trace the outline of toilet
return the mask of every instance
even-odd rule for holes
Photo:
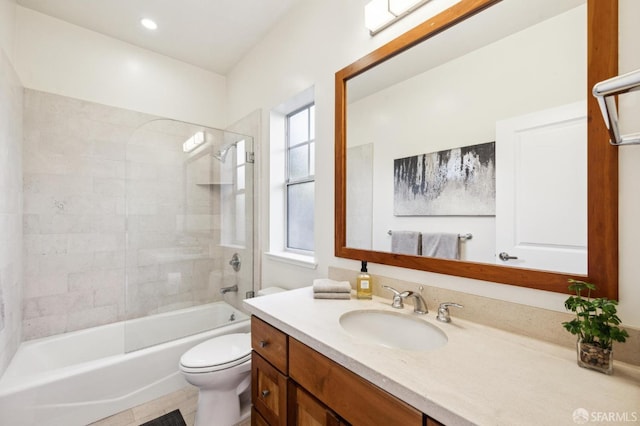
[[[195,422],[195,426],[231,426],[245,420],[249,417],[251,408],[251,333],[234,333],[215,337],[197,345],[183,354],[180,360],[179,367],[182,374],[189,383],[199,388],[198,403]],[[267,287],[257,292],[258,297],[286,291],[279,287]]]
[[[235,333],[216,337],[199,344],[184,353],[180,359],[179,367],[182,374],[189,383],[199,388],[198,403],[195,422],[195,426],[205,426],[212,425],[229,426],[234,425],[248,418],[250,411],[251,355],[251,342],[250,333]]]

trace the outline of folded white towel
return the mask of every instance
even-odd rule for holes
[[[315,292],[314,294],[314,298],[317,299],[350,299],[350,293],[338,292]]]
[[[351,293],[351,284],[347,281],[337,281],[326,278],[316,279],[313,282],[313,287],[314,293]]]
[[[391,250],[393,253],[414,255],[419,255],[420,253],[421,236],[420,232],[410,231],[392,231],[391,244]]]
[[[422,255],[428,257],[435,257],[449,259],[460,259],[459,238],[458,234],[446,233],[422,233]]]

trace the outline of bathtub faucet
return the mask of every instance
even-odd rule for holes
[[[238,287],[236,283],[235,285],[221,288],[220,291],[221,294],[225,294],[229,292],[236,292],[238,291]]]

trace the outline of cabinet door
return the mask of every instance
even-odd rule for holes
[[[300,342],[290,337],[289,342],[289,374],[292,379],[312,395],[330,408],[343,419],[355,425],[384,425],[423,426],[423,416],[421,412],[412,407]]]
[[[253,406],[251,416],[251,426],[269,426],[268,422],[263,418],[257,410]]]
[[[262,415],[269,425],[274,426],[285,426],[287,423],[287,388],[288,378],[282,374],[275,368],[255,352],[252,352],[252,402],[256,410]]]
[[[346,424],[341,422],[337,415],[330,410],[326,406],[303,390],[298,386],[293,386],[291,390],[292,398],[290,402],[293,406],[291,413],[293,420],[292,424],[296,426],[340,426]]]

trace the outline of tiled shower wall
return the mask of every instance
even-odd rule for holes
[[[169,127],[136,128],[154,118],[148,115],[27,89],[24,100],[24,307],[23,314],[24,340],[76,330],[219,299],[219,291],[212,289],[213,269],[222,263],[212,245],[186,235],[180,227],[189,202],[185,186],[183,135]],[[205,204],[213,205],[217,196],[212,189],[198,195]]]
[[[22,155],[21,151],[23,94],[20,82],[11,64],[0,48],[0,242],[0,375],[3,373],[21,341],[22,272]]]
[[[43,92],[26,89],[24,97],[24,262],[24,340],[51,335],[117,321],[124,315],[125,220],[125,149],[127,140],[135,128],[152,117]]]

